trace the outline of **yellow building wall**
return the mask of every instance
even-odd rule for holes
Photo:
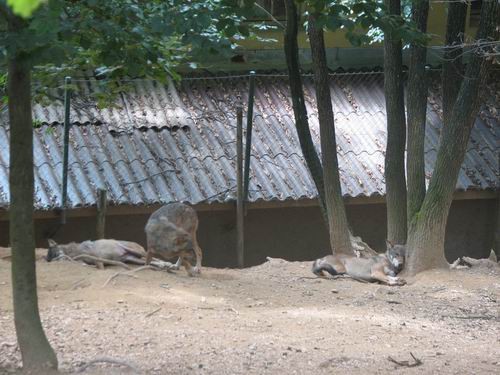
[[[446,3],[432,3],[431,1],[428,22],[428,33],[433,36],[430,45],[442,45],[444,41],[446,26]],[[275,30],[259,32],[259,35],[265,38],[275,39],[277,42],[263,42],[252,40],[246,40],[238,43],[246,50],[281,49],[283,45],[283,40],[284,34],[282,29]],[[326,48],[349,48],[353,47],[345,37],[345,32],[340,30],[335,32],[325,32],[325,42]],[[305,31],[300,31],[298,38],[299,48],[309,49],[309,45]],[[467,34],[473,34],[476,28],[470,28],[467,21]],[[374,44],[363,47],[366,48],[378,48],[381,44]]]

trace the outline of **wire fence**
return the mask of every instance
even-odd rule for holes
[[[245,117],[247,112],[249,76],[239,74],[230,76],[189,78],[165,85],[143,80],[134,81],[133,87],[116,98],[113,106],[99,109],[93,97],[89,80],[82,80],[73,85],[70,122],[68,178],[68,208],[96,205],[98,189],[106,189],[110,204],[144,205],[174,201],[185,201],[195,204],[206,202],[233,202],[236,197],[236,125],[236,108],[242,104]],[[315,198],[316,189],[305,164],[297,137],[286,74],[256,74],[249,192],[249,200],[274,200]],[[349,196],[384,195],[385,107],[382,72],[334,73],[331,80],[341,181],[344,193]],[[34,116],[38,127],[35,138],[35,175],[37,208],[60,208],[63,164],[63,128],[64,110],[62,101],[56,101],[48,106],[34,106]],[[465,187],[475,184],[482,187],[495,185],[495,162],[488,151],[474,154],[466,159],[461,183]],[[426,159],[431,172],[439,140],[441,117],[439,87],[433,86],[430,91]],[[304,76],[304,92],[312,138],[319,153],[319,128],[312,77]],[[483,125],[473,132],[476,150],[496,150],[494,143],[486,133],[489,119],[494,128],[499,122],[486,110],[481,116]],[[0,180],[7,175],[0,167]],[[0,144],[7,140],[0,135]]]
[[[99,108],[93,93],[100,88],[91,79],[73,80],[71,100],[68,177],[68,207],[82,207],[96,205],[99,189],[106,189],[110,204],[145,205],[173,201],[186,201],[194,204],[206,202],[233,202],[236,197],[236,108],[241,104],[246,118],[250,76],[246,74],[226,75],[182,79],[165,85],[148,80],[136,80],[127,91],[121,92],[109,107]],[[250,161],[249,200],[262,200],[315,198],[316,189],[305,164],[297,137],[287,78],[285,74],[256,74],[252,142]],[[384,195],[385,105],[383,86],[383,72],[332,73],[331,81],[342,188],[347,196]],[[34,105],[34,116],[36,128],[34,143],[36,198],[35,207],[45,209],[61,207],[61,194],[64,144],[63,135],[64,109],[62,95],[55,95],[50,105]],[[493,87],[490,104],[480,114],[480,125],[473,130],[473,153],[466,157],[461,182],[463,188],[474,185],[483,188],[496,186],[498,161],[492,156],[498,148],[490,133],[499,127]],[[434,80],[430,87],[426,152],[427,168],[431,172],[437,149],[442,118],[438,83]],[[304,93],[312,138],[319,153],[319,129],[312,76],[304,75]],[[0,162],[0,201],[8,201],[8,158],[3,156]],[[0,126],[0,147],[8,150],[8,131]]]

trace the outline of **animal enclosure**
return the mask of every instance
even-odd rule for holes
[[[497,372],[500,365],[497,348],[500,329],[498,302],[500,298],[500,274],[488,269],[425,272],[403,287],[390,287],[374,284],[365,284],[346,279],[337,280],[314,278],[310,270],[311,262],[289,262],[274,259],[258,266],[241,270],[204,268],[201,277],[191,278],[180,270],[176,274],[147,270],[136,273],[135,277],[116,277],[103,288],[108,278],[123,270],[111,267],[103,271],[74,262],[37,262],[42,323],[52,344],[57,349],[61,371],[78,371],[94,359],[112,358],[135,367],[138,373],[159,374],[329,374],[336,372],[353,374],[386,373],[408,374],[423,373],[455,374],[460,373],[491,374]],[[10,273],[10,262],[0,259],[0,373],[16,369],[20,364],[12,317]],[[126,366],[95,362],[83,374],[133,374]],[[422,363],[414,368],[396,364],[390,358],[400,363],[416,364],[410,353]]]

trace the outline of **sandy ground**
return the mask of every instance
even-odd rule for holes
[[[390,287],[374,284],[365,284],[347,279],[317,279],[310,272],[310,262],[290,262],[274,259],[259,266],[242,270],[204,268],[201,277],[190,278],[182,271],[171,273],[146,270],[137,273],[137,278],[119,276],[103,287],[109,277],[122,270],[113,266],[103,271],[78,263],[37,261],[37,267],[41,316],[45,330],[57,354],[61,372],[74,372],[90,361],[104,356],[125,361],[137,368],[140,373],[155,374],[428,374],[500,374],[500,271],[486,269],[474,270],[434,271],[422,274],[403,287]],[[0,373],[14,372],[20,365],[20,354],[16,344],[11,301],[10,262],[0,259]],[[125,366],[97,363],[86,368],[85,374],[127,374],[135,372]],[[399,366],[389,360],[414,362],[410,352],[423,363],[415,367]]]

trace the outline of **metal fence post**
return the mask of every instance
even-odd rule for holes
[[[244,218],[243,195],[242,177],[243,161],[243,153],[242,130],[242,108],[241,104],[238,104],[237,109],[237,130],[236,134],[237,152],[237,223],[237,263],[239,268],[244,268]]]
[[[244,179],[244,194],[243,199],[245,203],[248,200],[249,188],[249,175],[250,169],[251,147],[252,139],[253,117],[254,98],[255,84],[255,71],[251,71],[249,81],[248,103],[247,116],[246,136],[245,151],[245,156]]]
[[[62,210],[61,219],[61,224],[65,224],[66,222],[67,191],[68,168],[69,152],[69,132],[71,124],[70,123],[70,112],[71,90],[70,86],[71,82],[71,77],[65,77],[65,99],[64,103],[65,107],[64,126],[64,138],[63,159],[62,182],[62,197],[61,206]]]

